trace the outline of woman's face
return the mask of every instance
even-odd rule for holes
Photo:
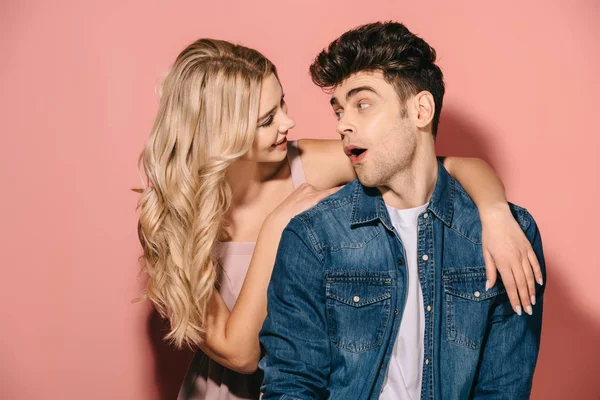
[[[287,115],[287,106],[284,100],[284,95],[280,82],[273,73],[263,80],[260,98],[258,123],[252,147],[242,159],[260,162],[279,162],[285,159],[287,152],[287,141],[286,137],[289,129],[292,129],[295,125],[295,121]]]

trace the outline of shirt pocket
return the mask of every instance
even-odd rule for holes
[[[389,273],[369,271],[349,271],[347,272],[334,272],[327,275],[326,291],[327,301],[328,333],[332,343],[341,349],[351,352],[363,352],[381,346],[388,322],[391,305],[391,292],[392,280]]]
[[[499,279],[494,287],[487,291],[485,290],[486,276],[485,266],[477,267],[449,269],[444,272],[443,278],[446,306],[446,340],[461,346],[476,350],[480,348],[488,325],[491,306],[497,296],[506,292]]]

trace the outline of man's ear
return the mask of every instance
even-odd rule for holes
[[[416,109],[416,124],[418,128],[424,128],[428,126],[432,121],[435,114],[435,101],[432,94],[427,91],[422,91],[415,96],[413,105]]]

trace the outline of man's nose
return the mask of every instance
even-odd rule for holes
[[[351,123],[347,120],[342,117],[338,122],[337,126],[336,127],[337,132],[342,136],[342,138],[347,135],[350,135],[356,132],[356,127]]]

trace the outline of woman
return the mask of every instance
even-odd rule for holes
[[[184,344],[200,348],[192,364],[180,393],[179,399],[201,398],[212,399],[253,399],[259,396],[260,374],[240,375],[255,372],[260,354],[258,334],[266,314],[266,292],[281,232],[291,218],[335,191],[337,187],[354,179],[354,172],[338,141],[307,140],[297,143],[287,141],[286,134],[296,123],[288,116],[281,85],[274,65],[257,51],[222,41],[202,39],[192,44],[181,53],[163,81],[159,109],[153,130],[141,157],[148,182],[140,200],[140,239],[144,249],[145,270],[149,276],[146,294],[162,315],[170,321],[169,340],[179,347]],[[530,298],[535,292],[534,276],[542,276],[528,241],[508,210],[502,185],[486,164],[478,160],[446,158],[444,164],[472,196],[480,211],[484,235],[484,247],[490,287],[494,285],[497,265],[516,311],[522,306],[531,313]]]

